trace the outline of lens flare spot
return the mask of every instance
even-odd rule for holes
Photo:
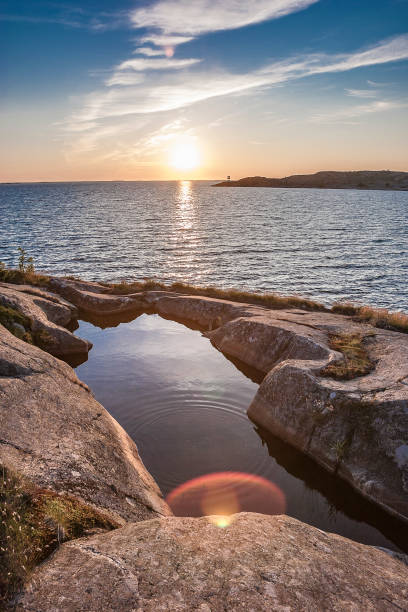
[[[228,527],[231,523],[232,521],[232,517],[228,516],[210,516],[209,519],[213,524],[220,528],[224,528]]]
[[[264,514],[284,514],[286,507],[286,501],[283,492],[273,483],[259,476],[238,472],[221,472],[206,475],[191,480],[174,489],[167,497],[167,502],[176,516],[208,516],[210,521],[215,525],[221,528],[226,528],[231,524],[233,515],[239,512],[256,512]]]

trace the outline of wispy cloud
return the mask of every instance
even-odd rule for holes
[[[145,76],[143,73],[139,73],[123,71],[117,71],[105,81],[105,85],[109,87],[118,86],[133,86],[137,85],[141,83],[145,80]]]
[[[404,100],[403,101],[384,100],[380,101],[376,101],[363,105],[359,105],[336,110],[328,113],[323,113],[315,115],[311,118],[311,122],[326,123],[350,123],[355,124],[356,122],[351,120],[367,115],[396,109],[407,108],[408,106],[408,101]]]
[[[203,101],[222,96],[240,95],[283,84],[289,81],[317,75],[347,71],[367,66],[404,59],[408,59],[408,34],[385,41],[381,41],[376,45],[364,50],[358,50],[354,53],[337,55],[315,54],[290,58],[284,61],[275,62],[243,74],[235,74],[222,69],[202,66],[197,58],[179,59],[160,57],[134,57],[121,63],[113,69],[111,75],[105,82],[106,88],[86,96],[82,109],[69,119],[70,126],[91,125],[90,131],[97,129],[94,125],[132,116],[131,126],[136,116],[150,116],[182,109]],[[399,107],[401,103],[384,100],[335,112],[331,115],[314,116],[313,121],[350,121],[354,118],[369,113],[391,110]],[[366,90],[348,90],[351,97],[363,92],[359,97],[368,97]]]
[[[201,61],[202,60],[194,58],[188,59],[171,59],[165,58],[161,59],[141,58],[137,58],[133,59],[127,60],[117,66],[117,71],[129,70],[140,71],[140,72],[152,70],[173,70],[188,67]]]
[[[378,94],[379,93],[375,90],[369,89],[346,89],[347,95],[352,97],[365,98],[375,98]]]
[[[13,22],[19,22],[37,24],[43,23],[54,24],[59,24],[65,26],[76,28],[80,28],[84,27],[84,22],[80,19],[76,18],[64,17],[46,17],[27,15],[10,14],[0,13],[0,21]]]
[[[108,92],[96,92],[88,97],[84,111],[78,115],[78,120],[90,121],[109,116],[114,116],[160,112],[184,107],[206,99],[239,93],[262,87],[266,87],[309,76],[350,70],[369,65],[384,63],[384,50],[387,50],[387,62],[408,58],[408,34],[379,44],[367,50],[347,55],[312,55],[273,63],[246,74],[235,74],[220,70],[209,69],[184,72],[180,75],[171,73],[198,63],[197,59],[178,60],[167,58],[135,58],[123,62],[114,69],[112,77],[106,82],[108,86],[133,84],[130,75],[133,71],[142,73],[147,70],[146,77],[138,88],[117,88]],[[150,70],[165,72],[151,77]]]
[[[149,35],[143,36],[138,40],[142,43],[151,43],[155,45],[164,47],[169,46],[173,47],[185,43],[190,42],[194,38],[190,36],[177,36],[173,35],[153,34]]]
[[[337,55],[338,60],[330,65],[330,72],[341,72],[350,70],[359,67],[389,63],[389,62],[407,59],[408,55],[408,34],[404,34],[384,41],[377,45],[371,47],[364,51],[358,52],[354,54]],[[316,70],[316,72],[326,72],[326,67],[324,64],[321,68]]]
[[[162,0],[147,7],[140,7],[132,12],[131,17],[134,26],[138,28],[152,28],[157,30],[163,35],[197,36],[205,33],[239,28],[264,21],[278,18],[306,8],[320,0],[249,0],[242,2],[235,0],[225,0],[221,2],[215,2],[211,0]],[[167,42],[162,44],[172,44]]]
[[[115,29],[122,27],[129,27],[129,17],[127,11],[105,12],[101,12],[97,14],[92,13],[81,8],[63,4],[49,3],[54,9],[49,15],[41,15],[37,9],[34,14],[0,13],[0,21],[28,23],[35,24],[54,24],[69,28],[82,29],[86,29],[98,32]]]
[[[123,62],[114,69],[113,74],[104,82],[107,86],[111,87],[116,85],[123,86],[135,85],[145,80],[145,73],[152,71],[171,71],[184,69],[200,62],[201,60],[195,58],[183,59],[174,59],[163,57],[158,58],[143,57],[129,59]]]
[[[162,49],[154,49],[150,47],[139,47],[134,50],[134,54],[139,54],[144,55],[148,57],[165,56],[166,54],[164,50]]]

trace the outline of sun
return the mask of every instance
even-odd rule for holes
[[[196,168],[200,162],[200,155],[197,146],[192,142],[179,142],[171,148],[169,157],[170,159],[170,164],[174,167],[180,170],[190,170]]]

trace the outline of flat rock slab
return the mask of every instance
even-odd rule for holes
[[[78,313],[77,307],[67,301],[57,294],[41,289],[27,285],[19,285],[0,283],[0,304],[11,307],[25,315],[31,321],[31,331],[36,332],[46,332],[42,343],[44,348],[53,355],[63,357],[75,354],[87,354],[93,344],[74,335],[64,327],[76,320]]]
[[[57,492],[73,495],[94,506],[120,524],[126,521],[137,521],[171,513],[162,498],[159,488],[142,463],[135,444],[120,426],[94,398],[87,386],[80,381],[68,365],[45,352],[16,338],[0,324],[0,462],[20,473],[39,486],[49,488]]]
[[[268,516],[250,513],[234,515],[231,525],[221,529],[205,518],[175,518],[157,519],[130,525],[108,533],[72,541],[63,545],[52,557],[36,570],[18,601],[15,611],[38,612],[97,612],[101,611],[166,612],[277,611],[287,612],[312,611],[364,612],[375,611],[406,610],[408,599],[408,567],[384,552],[319,530],[286,516]]]

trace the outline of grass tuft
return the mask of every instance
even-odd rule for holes
[[[394,331],[398,331],[404,333],[408,333],[408,315],[402,312],[393,312],[383,308],[377,308],[370,306],[359,306],[348,302],[343,303],[335,303],[332,307],[332,312],[345,315],[352,316],[356,321],[368,323],[378,328],[388,329]]]
[[[374,369],[375,365],[369,357],[368,353],[363,344],[364,338],[361,334],[333,334],[329,336],[329,346],[334,350],[342,352],[344,359],[335,363],[328,365],[321,373],[321,375],[334,378],[340,380],[349,380],[357,377],[366,375]]]
[[[97,527],[110,530],[118,526],[96,511],[74,498],[66,496],[62,497],[49,490],[39,488],[4,466],[0,466],[0,577],[0,607],[12,598],[22,586],[35,566],[49,556],[62,542],[80,537],[89,529]]]
[[[16,269],[0,268],[0,281],[3,282],[15,284],[27,284],[40,287],[47,287],[49,283],[49,276],[41,274],[34,272],[24,272]]]
[[[49,276],[36,273],[33,258],[28,256],[26,252],[22,247],[18,247],[19,254],[18,263],[18,269],[11,269],[7,268],[4,262],[0,261],[0,281],[15,284],[28,284],[45,287],[48,286],[49,280]]]

